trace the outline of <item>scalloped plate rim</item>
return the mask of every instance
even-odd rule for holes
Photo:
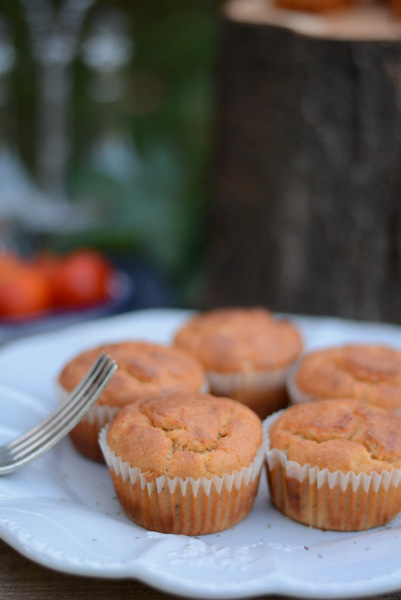
[[[1,495],[12,489],[11,479],[0,478],[0,537],[21,554],[42,565],[65,573],[115,579],[137,579],[165,592],[196,598],[232,598],[249,597],[267,594],[295,595],[304,598],[330,598],[353,597],[391,592],[401,588],[401,567],[377,572],[367,579],[358,573],[347,582],[319,581],[310,576],[309,581],[297,575],[297,559],[303,556],[301,544],[268,542],[242,544],[239,532],[238,545],[234,545],[236,532],[228,532],[226,546],[222,535],[223,543],[205,536],[197,539],[139,531],[142,541],[136,544],[129,538],[137,552],[143,552],[143,557],[121,558],[96,557],[81,564],[77,558],[72,559],[62,546],[56,550],[41,540],[33,541],[36,513],[26,511],[11,525],[14,503]],[[37,416],[41,416],[53,404],[52,387],[56,370],[77,348],[88,346],[90,340],[103,341],[103,332],[109,341],[130,329],[139,336],[149,331],[149,339],[166,343],[180,323],[190,315],[191,311],[168,309],[152,309],[129,313],[74,326],[61,331],[41,334],[12,342],[0,349],[0,375],[5,382],[0,384],[0,410],[2,394],[8,393],[20,399],[41,395],[44,405],[37,408]],[[353,322],[334,318],[289,315],[300,325],[309,348],[322,345],[322,340],[338,343],[350,337],[359,341],[375,340],[401,347],[401,329],[398,325]],[[309,564],[320,564],[316,557],[320,546],[326,550],[328,559],[334,562],[339,559],[335,549],[336,544],[341,548],[372,539],[388,548],[390,562],[401,547],[401,520],[397,517],[392,528],[384,528],[353,537],[335,539],[306,547]],[[71,514],[71,523],[80,522],[82,509],[95,526],[100,520],[100,514],[87,505],[72,500],[66,503],[52,496],[46,509],[44,498],[37,497],[39,519],[51,517],[50,524],[58,530],[53,513]],[[36,344],[39,355],[54,350],[54,356],[49,358],[49,372],[33,380],[19,381],[17,369],[11,370],[17,356],[21,359],[20,366],[24,365]],[[69,440],[63,440],[60,444],[21,476],[21,491],[32,475],[31,469],[46,479],[40,461],[55,461],[54,451],[65,458],[67,469],[86,460],[76,456]],[[234,562],[231,568],[243,571],[243,577],[231,584],[227,581],[221,583],[218,574],[225,570],[224,563],[230,560]],[[102,513],[102,523],[125,532],[133,525],[119,516],[119,524]],[[197,563],[205,571],[206,581],[202,583],[191,578],[191,573]],[[259,572],[258,567],[281,560],[285,570],[272,568],[270,572]],[[53,479],[49,488],[52,494],[60,483]],[[298,536],[309,533],[294,526]],[[29,504],[29,497],[22,496],[19,502]],[[294,559],[295,571],[288,572]],[[0,428],[7,428],[7,422],[2,421]],[[314,556],[309,559],[308,551],[313,550]],[[361,554],[362,564],[368,554]],[[20,383],[20,391],[13,391]],[[86,464],[85,469],[96,469]],[[80,543],[79,534],[74,543]],[[250,558],[242,559],[249,552]],[[289,555],[292,559],[286,564]]]

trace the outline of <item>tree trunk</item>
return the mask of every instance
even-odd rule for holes
[[[401,321],[401,25],[384,5],[361,5],[335,16],[313,16],[276,9],[261,0],[237,0],[227,6],[223,19],[223,39],[220,58],[213,196],[211,202],[207,281],[204,307],[239,304],[245,305],[264,304],[273,310],[309,314],[323,314],[369,320]]]

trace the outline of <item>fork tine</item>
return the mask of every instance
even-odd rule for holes
[[[14,453],[21,451],[27,446],[31,446],[37,442],[40,443],[47,431],[51,432],[71,414],[74,410],[79,410],[81,405],[86,406],[88,411],[99,396],[105,385],[99,388],[96,399],[93,399],[92,388],[96,391],[98,389],[97,385],[101,386],[104,377],[108,366],[114,371],[113,366],[115,363],[108,357],[104,356],[101,363],[99,363],[96,369],[81,388],[81,394],[72,394],[72,400],[66,401],[43,421],[20,437],[7,444],[8,449]]]
[[[64,404],[36,427],[24,434],[24,438],[21,443],[19,438],[6,446],[15,456],[19,453],[24,451],[25,447],[32,448],[35,444],[40,445],[47,435],[52,437],[53,432],[57,431],[59,427],[64,427],[65,422],[74,418],[75,414],[80,414],[82,410],[87,411],[93,404],[100,395],[107,383],[110,377],[114,372],[116,367],[114,361],[105,364],[102,372],[98,373],[91,383],[91,387],[87,389],[71,403]]]
[[[95,388],[91,391],[89,390],[80,400],[80,402],[75,404],[72,412],[68,414],[66,418],[59,422],[55,428],[48,429],[41,438],[36,438],[33,444],[28,444],[21,448],[11,449],[6,445],[2,450],[0,463],[8,459],[12,463],[9,468],[5,467],[0,464],[0,475],[17,469],[18,467],[28,463],[37,458],[46,452],[65,436],[78,422],[100,395],[118,367],[113,360],[109,367],[103,372],[98,380]]]
[[[91,405],[96,401],[116,370],[116,366],[113,362],[101,376],[93,390],[87,392],[73,407],[63,418],[50,426],[46,427],[40,437],[36,436],[32,443],[26,442],[23,447],[12,448],[8,448],[15,460],[23,460],[26,455],[43,450],[45,451],[49,443],[53,445],[74,427],[86,412]]]
[[[76,395],[79,395],[91,379],[95,376],[98,371],[102,369],[102,366],[105,361],[111,361],[110,357],[103,352],[101,352],[98,357],[84,377],[81,380],[69,394],[67,395],[66,402],[70,400],[70,398]]]
[[[74,407],[74,403],[79,402],[82,396],[87,393],[100,375],[111,359],[102,352],[88,373],[72,391],[64,402],[44,420],[24,434],[7,444],[8,448],[11,450],[23,445],[27,441],[30,443],[35,437],[42,435],[44,428],[59,419],[64,417],[62,416]]]

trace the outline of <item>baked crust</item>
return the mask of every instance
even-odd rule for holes
[[[210,478],[214,475],[220,476],[248,466],[255,458],[262,441],[262,428],[261,421],[253,411],[236,401],[226,398],[219,398],[206,394],[175,394],[145,399],[126,406],[114,418],[109,426],[107,440],[110,449],[125,462],[129,462],[131,467],[138,467],[149,480],[162,475],[172,478],[177,476],[183,479],[191,477],[196,480],[201,477]]]
[[[351,399],[326,399],[292,406],[277,419],[270,429],[270,448],[276,448],[285,452],[288,460],[297,462],[301,466],[308,464],[312,467],[316,466],[320,469],[327,469],[331,472],[340,471],[344,473],[352,472],[356,474],[363,473],[369,475],[373,472],[379,473],[401,467],[401,418],[386,410]]]
[[[401,0],[390,0],[390,4],[397,17],[400,18],[401,16]]]
[[[81,353],[65,365],[59,376],[59,383],[66,391],[71,391],[83,377],[96,359],[100,352],[104,352],[112,357],[118,365],[118,370],[96,403],[116,407],[121,407],[138,399],[159,394],[199,391],[204,383],[205,376],[203,368],[195,358],[184,351],[178,348],[138,340],[101,345]]]
[[[302,341],[299,333],[295,326],[288,321],[275,318],[270,312],[262,308],[225,308],[210,311],[197,315],[191,319],[175,334],[174,344],[191,352],[202,364],[206,370],[227,373],[239,372],[250,373],[257,371],[268,371],[285,367],[292,363],[298,356],[302,349]]]
[[[370,404],[375,404],[391,410],[401,409],[401,352],[384,346],[374,345],[347,345],[339,347],[330,348],[314,352],[303,357],[294,378],[295,387],[301,392],[315,398],[354,398]]]
[[[281,8],[299,11],[315,13],[329,13],[338,11],[357,3],[357,0],[276,0],[275,2],[277,6]]]

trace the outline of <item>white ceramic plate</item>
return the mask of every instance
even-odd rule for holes
[[[310,598],[358,597],[394,591],[401,588],[401,516],[385,527],[358,534],[320,531],[303,526],[283,517],[270,503],[265,478],[263,478],[254,508],[246,519],[234,528],[218,534],[196,537],[166,535],[147,531],[135,525],[125,517],[116,499],[106,467],[83,458],[75,450],[67,438],[34,464],[0,479],[0,536],[22,554],[35,561],[56,570],[93,577],[136,578],[166,592],[197,598],[241,598],[267,594],[279,594]],[[56,404],[53,382],[62,365],[79,350],[95,344],[132,337],[167,342],[188,313],[181,311],[150,310],[113,317],[13,342],[0,349],[0,443],[5,442],[43,418]],[[303,331],[307,348],[351,341],[375,341],[401,348],[401,328],[394,326],[356,323],[324,318],[293,317]]]

